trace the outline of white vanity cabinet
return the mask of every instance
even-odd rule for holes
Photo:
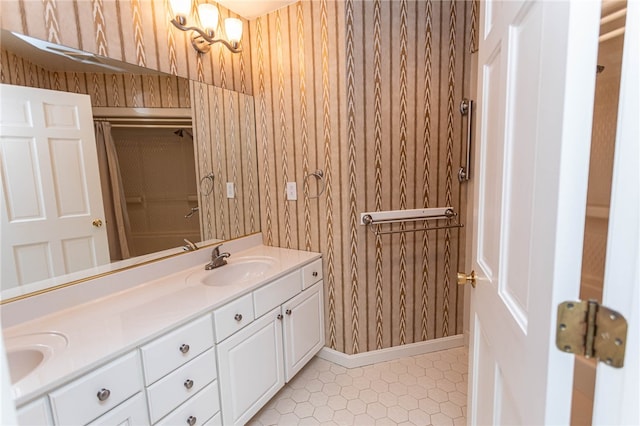
[[[315,275],[308,268],[307,289],[303,291],[305,267],[300,269],[260,288],[253,292],[255,320],[234,334],[217,344],[218,362],[219,362],[222,421],[224,425],[241,425],[249,421],[324,345],[323,296],[321,259],[307,266],[319,270]],[[315,284],[310,283],[310,279],[315,279]]]
[[[231,336],[217,346],[220,371],[220,385],[222,408],[223,425],[244,424],[268,401],[273,397],[284,384],[284,367],[280,308],[276,308],[253,322],[242,330]]]
[[[290,381],[301,368],[323,347],[325,342],[324,327],[323,291],[322,282],[318,282],[300,294],[283,305],[282,310],[284,314],[284,339],[285,373],[286,382]]]
[[[137,351],[133,351],[89,373],[54,391],[49,394],[54,421],[58,425],[84,425],[106,413],[142,390],[142,378],[139,357]]]
[[[203,424],[214,416],[219,410],[216,358],[215,350],[213,346],[213,324],[211,315],[205,315],[141,347],[150,418],[151,424],[183,424],[193,426]]]
[[[19,408],[16,411],[18,425],[25,426],[29,425],[32,426],[53,426],[53,421],[51,417],[51,414],[47,397],[43,397]]]

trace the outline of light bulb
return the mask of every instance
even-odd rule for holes
[[[205,3],[198,6],[198,11],[200,22],[202,26],[208,33],[213,34],[217,28],[219,16],[219,12],[216,6],[212,4]]]
[[[243,28],[242,21],[237,18],[225,18],[225,30],[226,36],[228,40],[235,48],[239,43],[242,37]]]
[[[190,14],[191,8],[191,0],[170,0],[171,7],[173,11],[173,14],[177,17],[181,17],[186,18]]]

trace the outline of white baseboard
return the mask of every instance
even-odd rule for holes
[[[342,366],[346,368],[354,368],[381,362],[389,361],[404,357],[413,356],[433,352],[464,346],[464,335],[456,335],[437,339],[409,344],[351,355],[345,354],[341,352],[325,347],[317,354],[318,357]]]

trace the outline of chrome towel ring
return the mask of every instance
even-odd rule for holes
[[[210,172],[210,173],[202,177],[200,181],[200,187],[201,195],[203,196],[207,196],[211,194],[213,190],[214,186],[214,176],[213,172]]]
[[[310,177],[314,177],[317,181],[319,186],[318,192],[316,195],[310,196],[307,192],[305,195],[310,199],[316,199],[320,197],[324,193],[325,189],[324,172],[320,169],[319,169],[305,176],[304,181],[304,188],[306,193],[308,187],[308,183],[307,181]]]

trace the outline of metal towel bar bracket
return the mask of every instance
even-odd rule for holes
[[[436,208],[416,209],[374,212],[361,213],[361,224],[366,226],[377,236],[391,234],[410,232],[422,232],[434,230],[457,228],[465,226],[457,222],[457,214],[452,207],[446,207],[444,208]],[[380,225],[397,223],[416,222],[437,221],[440,220],[447,220],[446,224],[416,228],[404,228],[397,230],[382,230]]]

